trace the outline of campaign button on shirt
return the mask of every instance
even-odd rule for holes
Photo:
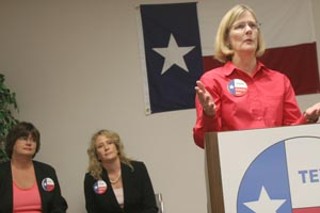
[[[46,191],[50,192],[54,190],[55,186],[55,185],[54,181],[50,178],[45,178],[43,179],[41,185],[42,183],[42,188]]]
[[[105,193],[107,189],[107,185],[105,181],[101,180],[99,180],[95,182],[93,186],[93,188],[96,194],[101,194]]]
[[[229,80],[228,86],[228,90],[230,93],[231,94],[235,96],[242,96],[246,94],[248,89],[248,87],[247,85],[243,80],[239,79],[234,79],[230,81]]]

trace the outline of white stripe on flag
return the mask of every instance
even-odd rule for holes
[[[243,3],[248,5],[253,8],[258,18],[262,25],[261,27],[264,38],[266,42],[267,48],[290,46],[305,43],[309,43],[315,41],[315,33],[312,12],[312,2],[309,0],[284,0],[280,1],[278,0],[258,1],[254,0],[240,1],[223,1],[201,0],[198,4],[198,13],[202,52],[203,55],[213,55],[215,35],[220,21],[225,12],[238,3]]]
[[[141,68],[143,79],[143,85],[144,99],[145,107],[144,111],[146,115],[150,115],[151,113],[151,109],[149,95],[147,74],[147,70],[145,65],[146,63],[146,58],[144,57],[145,53],[144,48],[144,40],[143,33],[141,16],[140,11],[140,6],[137,6],[136,9],[137,24],[138,30],[139,46],[140,52],[141,58],[140,56],[141,64]]]

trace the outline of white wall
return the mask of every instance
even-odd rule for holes
[[[129,156],[144,161],[147,166],[154,185],[155,191],[163,194],[166,213],[197,213],[206,212],[206,198],[203,151],[195,146],[192,139],[192,129],[195,119],[195,110],[187,110],[156,114],[149,116],[144,115],[143,83],[140,60],[136,16],[138,12],[136,6],[143,1],[123,0],[57,0],[53,1],[35,0],[0,0],[0,72],[5,74],[7,85],[16,92],[20,111],[18,115],[19,119],[33,122],[42,132],[42,147],[36,159],[52,164],[56,168],[62,187],[62,191],[70,206],[68,213],[84,213],[83,178],[88,163],[86,151],[92,133],[101,128],[106,128],[116,131],[121,135]],[[304,108],[319,99],[318,95],[298,97],[300,106]],[[317,0],[313,0],[315,11],[319,11],[320,5]]]

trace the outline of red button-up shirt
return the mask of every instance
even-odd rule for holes
[[[298,106],[293,88],[288,78],[279,72],[269,69],[259,62],[253,76],[249,75],[235,67],[231,62],[227,62],[224,66],[214,69],[203,74],[200,80],[213,97],[216,107],[216,112],[215,116],[207,116],[204,112],[202,107],[197,97],[195,102],[196,106],[197,119],[193,131],[193,135],[195,143],[202,148],[204,147],[204,135],[206,132],[219,131],[238,130],[273,127],[281,126],[302,124],[306,122]]]

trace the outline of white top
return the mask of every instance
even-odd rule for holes
[[[114,191],[114,192],[119,205],[122,207],[123,207],[124,203],[124,201],[123,188],[117,188],[112,190]]]

